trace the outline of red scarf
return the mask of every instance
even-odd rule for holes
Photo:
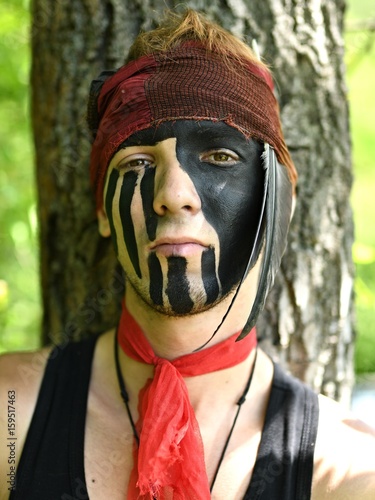
[[[203,445],[198,423],[191,405],[187,388],[183,378],[212,372],[232,367],[244,361],[256,345],[256,336],[255,329],[241,341],[236,343],[238,332],[226,340],[205,349],[182,356],[172,361],[157,357],[139,326],[124,305],[118,331],[119,343],[125,354],[137,361],[155,365],[154,379],[149,379],[139,394],[139,419],[136,425],[140,440],[139,448],[135,444],[134,453],[134,466],[131,473],[127,496],[129,500],[137,499],[184,500],[198,499],[203,500],[210,498],[210,490],[205,466]]]

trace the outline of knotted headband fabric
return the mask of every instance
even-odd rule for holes
[[[276,152],[279,162],[287,168],[290,180],[295,186],[297,174],[285,143],[281,127],[278,104],[274,95],[272,78],[269,72],[264,66],[246,61],[236,71],[228,66],[221,54],[209,50],[197,42],[186,42],[171,51],[144,56],[123,66],[111,77],[106,80],[101,90],[98,100],[98,110],[99,125],[92,148],[90,166],[90,173],[98,208],[103,205],[103,191],[106,173],[110,160],[123,142],[135,132],[164,122],[184,119],[222,121],[242,132],[246,136],[270,144]]]
[[[127,355],[137,361],[155,366],[154,378],[148,380],[144,388],[140,391],[138,404],[139,410],[139,419],[136,425],[140,440],[139,447],[135,444],[134,451],[134,466],[131,473],[127,496],[128,499],[189,500],[197,498],[204,500],[211,498],[204,460],[204,451],[198,423],[191,405],[186,385],[183,378],[199,375],[232,367],[240,363],[246,359],[257,344],[255,328],[242,342],[235,342],[238,332],[226,340],[203,350],[194,352],[171,361],[156,356],[142,331],[123,303],[123,308],[118,329],[118,338],[120,346]]]

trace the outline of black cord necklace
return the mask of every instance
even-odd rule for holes
[[[254,372],[257,358],[257,348],[255,348],[255,355],[253,365],[247,383],[243,392],[236,404],[238,407],[230,430],[225,443],[210,487],[210,492],[212,492],[216,480],[232,435],[240,412],[242,406],[246,399],[250,387]],[[118,331],[117,329],[114,338],[115,367],[120,390],[120,394],[124,402],[129,419],[132,428],[133,434],[138,446],[139,446],[139,436],[133,419],[131,413],[129,405],[129,397],[126,388],[119,361],[118,344]]]

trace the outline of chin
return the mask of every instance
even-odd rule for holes
[[[189,317],[207,312],[227,300],[235,291],[238,285],[239,284],[234,285],[227,293],[223,295],[219,294],[215,301],[207,303],[207,295],[205,290],[200,287],[190,287],[190,297],[193,305],[189,311],[179,311],[172,307],[168,301],[165,301],[163,305],[157,304],[151,299],[147,286],[141,285],[137,285],[128,279],[128,282],[136,296],[149,308],[162,315],[173,318],[180,318]],[[176,297],[178,297],[179,293],[176,293]]]

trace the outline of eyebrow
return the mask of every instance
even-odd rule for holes
[[[137,141],[133,140],[128,140],[128,138],[125,142],[120,145],[117,151],[119,151],[130,147],[139,146],[154,146],[158,145],[158,144],[163,141],[149,141],[141,140]]]

